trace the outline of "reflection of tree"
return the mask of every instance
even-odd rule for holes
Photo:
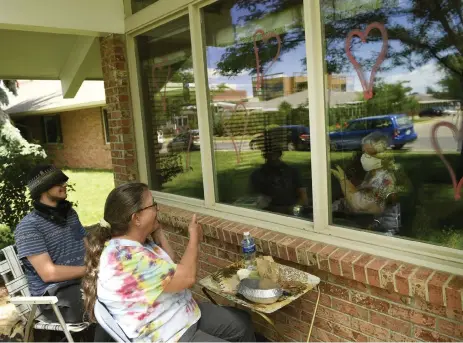
[[[442,80],[439,81],[438,84],[442,89],[442,91],[436,91],[433,86],[427,87],[427,93],[432,95],[438,98],[447,99],[463,99],[463,85],[459,77],[454,73],[449,70],[445,70],[444,68],[440,68],[444,71],[445,75]],[[463,62],[460,57],[460,66]]]

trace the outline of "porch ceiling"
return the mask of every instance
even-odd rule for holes
[[[77,54],[76,47],[82,36],[78,35],[49,33],[25,31],[9,30],[0,30],[0,41],[4,42],[7,47],[9,58],[3,58],[0,64],[0,78],[5,79],[45,79],[56,80],[62,78],[62,73],[67,62],[72,59]],[[98,40],[94,37],[90,37],[86,36],[87,39],[94,40],[90,45],[86,54],[82,72],[84,79],[93,80],[102,80],[102,73]]]

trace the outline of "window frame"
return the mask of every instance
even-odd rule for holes
[[[56,145],[63,144],[64,142],[62,131],[61,120],[60,114],[55,114],[53,115],[46,115],[42,116],[42,125],[44,136],[44,144],[51,145]],[[61,139],[61,141],[53,142],[49,141],[47,128],[46,121],[50,119],[54,119],[57,121],[58,131],[59,136]]]
[[[313,222],[266,212],[257,211],[216,202],[217,184],[214,170],[215,166],[212,139],[207,74],[201,8],[220,0],[160,0],[133,15],[126,16],[126,43],[132,104],[134,120],[139,177],[142,182],[148,182],[149,160],[147,154],[147,138],[144,129],[143,105],[141,96],[138,60],[135,37],[140,34],[188,14],[192,47],[193,71],[195,79],[196,102],[198,115],[198,126],[200,131],[201,161],[203,180],[204,200],[195,199],[156,191],[152,191],[158,202],[200,213],[273,230],[375,255],[433,268],[456,274],[463,274],[463,250],[449,248],[425,242],[413,241],[404,237],[390,237],[354,228],[348,228],[330,224],[332,215],[330,198],[329,153],[326,100],[324,91],[321,95],[319,89],[325,89],[328,82],[324,57],[325,50],[323,26],[319,0],[303,0],[304,24],[305,29],[307,74],[312,76],[307,80],[311,144],[311,163],[318,168],[312,168]]]

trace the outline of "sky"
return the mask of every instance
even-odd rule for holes
[[[431,86],[438,89],[437,83],[444,75],[437,67],[436,62],[430,62],[411,71],[403,66],[395,68],[386,72],[378,72],[376,77],[381,77],[384,81],[390,83],[402,81],[408,81],[410,86],[414,92],[423,93],[426,91],[426,87]],[[209,77],[209,84],[215,84],[226,83],[236,85],[236,89],[246,90],[249,98],[252,96],[251,76],[246,71],[235,77],[230,78],[221,76],[216,73],[216,66],[225,50],[224,48],[214,47],[207,47],[207,62]],[[279,61],[273,65],[271,69],[265,72],[265,74],[280,73],[290,76],[296,73],[305,72],[304,68],[301,61],[306,55],[305,43],[302,41],[297,48],[281,55]],[[381,48],[381,43],[369,43],[365,44],[360,44],[359,48],[354,48],[353,55],[365,57],[370,60],[374,61]],[[362,91],[362,87],[358,76],[354,68],[350,65],[345,72],[339,74],[349,77],[347,88],[350,91]],[[244,14],[232,8],[231,13],[233,25],[240,25],[238,18]],[[404,16],[393,19],[398,23],[407,27],[409,24]],[[399,43],[389,41],[389,48],[394,50],[400,47]],[[365,79],[369,80],[370,74],[370,70],[365,70]],[[402,1],[400,6],[404,6],[407,2]],[[388,59],[383,63],[387,65]],[[338,44],[344,44],[343,41]]]

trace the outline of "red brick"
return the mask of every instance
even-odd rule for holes
[[[411,278],[410,280],[411,290],[411,295],[417,297],[424,299],[427,299],[426,290],[426,284],[429,278],[432,274],[433,270],[426,268],[420,267]]]
[[[399,294],[394,291],[392,291],[375,287],[370,287],[370,291],[369,293],[374,296],[377,297],[390,300],[400,304],[403,304],[410,305],[411,301],[411,297],[406,296],[402,295]]]
[[[320,285],[321,292],[341,299],[348,300],[349,298],[349,290],[345,288],[334,285],[329,283],[323,282],[321,282]]]
[[[391,306],[392,305],[388,302],[375,298],[372,297],[366,294],[357,292],[356,291],[352,291],[352,302],[356,304],[367,308],[373,310],[384,313],[388,313]]]
[[[390,332],[390,337],[389,341],[392,342],[416,342],[418,341],[408,336],[405,336],[400,334],[393,331]]]
[[[298,319],[301,319],[301,315],[302,309],[300,308],[298,309],[290,305],[286,305],[288,306],[283,307],[280,311],[284,313],[288,316]],[[291,322],[291,319],[290,320]]]
[[[365,320],[368,320],[368,310],[361,307],[353,304],[349,302],[334,298],[332,300],[332,308],[341,312],[344,313],[348,314],[353,317],[358,318]]]
[[[298,264],[299,263],[303,265],[309,265],[309,263],[307,257],[307,251],[311,246],[315,245],[315,243],[311,241],[306,241],[301,245],[296,248],[296,252],[298,260]]]
[[[428,294],[428,301],[432,304],[441,306],[445,305],[444,300],[443,287],[449,278],[451,274],[440,272],[436,272],[432,277],[427,284]]]
[[[380,287],[381,287],[380,278],[380,271],[389,261],[386,259],[378,258],[378,257],[366,265],[365,270],[366,268],[367,280],[368,284],[373,286]]]
[[[308,248],[306,252],[307,254],[307,258],[308,264],[309,266],[314,265],[318,267],[318,261],[317,257],[318,253],[327,245],[320,243],[318,243]]]
[[[218,253],[217,256],[222,259],[232,262],[240,261],[241,257],[240,255],[229,251],[218,249]]]
[[[400,264],[397,261],[391,260],[386,263],[386,264],[380,271],[380,284],[381,288],[384,288],[393,291],[394,289],[394,273],[400,268]]]
[[[462,310],[462,300],[463,280],[463,276],[453,276],[450,280],[445,288],[445,292],[447,307],[452,308],[458,310]]]
[[[414,274],[413,273],[419,268],[414,265],[406,264],[402,264],[400,268],[398,270],[395,275],[395,291],[401,294],[409,296],[411,295],[410,277]]]
[[[217,248],[213,246],[212,246],[202,243],[200,247],[201,247],[201,251],[207,254],[214,255],[212,256],[217,256]]]
[[[329,262],[331,274],[340,275],[342,274],[341,269],[341,261],[344,256],[350,251],[346,249],[339,248],[329,256]]]
[[[343,323],[334,323],[332,324],[333,328],[333,333],[339,336],[347,339],[351,341],[360,342],[367,342],[368,338],[364,334],[354,330],[351,328],[341,324],[345,324]]]
[[[389,332],[387,329],[374,325],[373,324],[356,318],[352,318],[352,329],[356,330],[365,334],[372,337],[376,338],[380,341],[387,341],[389,338]]]
[[[329,257],[334,251],[338,249],[336,246],[331,245],[327,245],[319,252],[317,256],[318,260],[318,265],[321,270],[330,271],[329,258]]]
[[[342,258],[341,262],[341,266],[342,276],[343,276],[350,279],[354,279],[353,265],[354,261],[360,258],[363,254],[360,252],[354,251],[350,251],[347,255]]]
[[[220,268],[223,268],[229,266],[231,263],[231,261],[226,260],[214,257],[214,256],[207,255],[207,259],[208,263],[209,263],[216,266]]]
[[[309,292],[305,294],[302,298],[303,300],[307,300],[312,302],[315,303],[317,299],[318,295],[318,292],[314,291],[309,291]],[[329,295],[321,293],[320,295],[320,299],[319,303],[322,305],[329,307],[331,307],[331,298]]]
[[[365,254],[357,260],[355,262],[353,266],[354,270],[354,276],[355,280],[363,283],[367,283],[365,267],[370,261],[374,259],[373,255]]]
[[[348,340],[343,339],[338,336],[335,335],[320,328],[316,327],[314,327],[312,335],[312,337],[316,337],[319,341],[324,342],[348,342]],[[312,339],[311,337],[311,341],[315,341]]]
[[[454,322],[443,319],[439,319],[438,322],[438,331],[449,336],[450,336],[463,340],[463,323],[461,322]]]
[[[297,238],[291,242],[287,247],[288,259],[293,262],[298,263],[298,256],[296,251],[297,247],[298,247],[302,245],[306,242],[306,240],[302,238]]]
[[[378,325],[384,328],[392,330],[402,334],[409,335],[411,334],[411,324],[407,322],[397,319],[393,317],[376,312],[372,311],[370,315],[370,323]]]
[[[289,324],[290,325],[278,323],[277,322],[276,326],[279,331],[280,332],[285,336],[290,338],[296,341],[297,342],[301,342],[302,340],[302,334],[298,331],[293,329],[293,327]]]
[[[433,331],[423,328],[416,326],[415,325],[414,332],[414,337],[427,342],[457,342],[457,340],[452,339],[435,331]]]
[[[288,251],[287,249],[290,244],[296,240],[295,238],[289,236],[284,238],[277,243],[278,257],[283,259],[286,260],[290,260],[289,258]],[[297,263],[297,257],[296,257],[292,259],[294,260],[295,258],[295,261],[292,261]]]
[[[327,307],[320,305],[319,306],[316,315],[320,317],[324,318],[336,323],[341,323],[344,325],[349,326],[350,324],[350,316],[347,314],[342,313],[338,311],[333,310]]]
[[[209,272],[207,273],[212,273],[216,272],[219,268],[216,266],[211,265],[205,262],[200,261],[200,268],[204,271]]]
[[[436,319],[435,317],[420,311],[417,311],[407,307],[403,307],[395,305],[396,304],[391,304],[389,314],[394,317],[417,324],[421,326],[432,328],[436,327]]]
[[[328,277],[328,281],[335,284],[351,289],[360,291],[361,292],[368,292],[368,287],[366,284],[353,280],[338,276],[329,273]]]
[[[269,245],[270,251],[271,256],[279,257],[278,248],[277,242],[278,242],[284,238],[286,238],[286,235],[282,234],[277,234],[277,235],[268,240],[269,241]]]

